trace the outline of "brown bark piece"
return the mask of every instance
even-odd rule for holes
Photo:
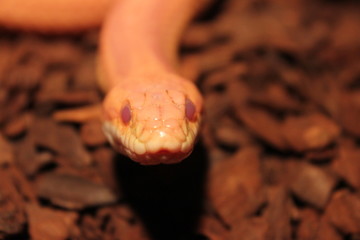
[[[237,79],[236,80],[230,81],[227,83],[226,88],[227,89],[226,94],[228,95],[230,106],[232,106],[235,110],[240,109],[246,104],[250,97],[251,92],[250,88],[246,84],[241,81]],[[232,79],[234,78],[233,76]]]
[[[80,227],[81,231],[79,234],[81,236],[76,236],[76,238],[83,239],[106,239],[106,236],[101,229],[100,225],[102,223],[97,220],[99,219],[94,217],[87,215],[82,218],[82,219]]]
[[[6,170],[11,178],[14,184],[14,188],[16,185],[16,191],[20,193],[20,194],[26,202],[33,203],[37,201],[37,197],[35,192],[31,184],[24,174],[15,166],[11,165]],[[22,202],[21,207],[23,204]]]
[[[340,128],[336,124],[336,123],[322,115],[317,113],[299,117],[288,117],[285,121],[283,127],[282,132],[286,139],[293,149],[297,151],[304,151],[314,149],[322,148],[334,142],[339,136],[340,132]]]
[[[353,143],[344,142],[340,145],[338,155],[335,159],[332,164],[332,168],[348,183],[356,189],[360,190],[360,149]]]
[[[14,162],[14,153],[13,146],[6,140],[4,136],[0,134],[0,167]]]
[[[42,95],[38,100],[39,103],[45,102],[49,102],[57,104],[74,105],[81,105],[95,103],[100,102],[100,98],[98,94],[94,91],[87,91],[81,90],[83,91],[77,90],[79,91],[70,91],[54,93],[47,93],[47,95]]]
[[[339,115],[338,115],[341,126],[346,130],[352,134],[357,135],[355,136],[360,136],[360,123],[359,125],[360,119],[360,91],[352,91],[350,92],[343,92],[339,100]]]
[[[55,65],[76,66],[82,60],[83,56],[81,49],[76,46],[75,44],[70,41],[66,41],[66,39],[60,39],[52,41],[46,42],[41,42],[41,43],[38,49],[34,49],[41,59],[50,65]]]
[[[337,178],[331,174],[324,170],[320,168],[305,162],[290,161],[287,165],[287,177],[289,186],[291,190],[296,196],[305,201],[315,206],[315,207],[323,209],[328,201],[330,197],[331,192],[337,183]]]
[[[102,125],[103,124],[99,121],[91,121],[86,123],[81,127],[80,134],[82,139],[85,144],[89,146],[97,146],[105,144],[107,140],[103,132]]]
[[[6,88],[15,89],[20,89],[29,90],[33,89],[38,86],[41,80],[41,78],[44,73],[44,63],[39,60],[40,59],[33,58],[25,64],[17,65],[15,69],[12,69],[7,75],[6,81],[2,82]]]
[[[26,210],[29,222],[29,232],[32,239],[41,240],[46,240],[50,239],[55,240],[63,240],[67,239],[70,235],[72,229],[78,217],[77,213],[73,212],[67,212],[59,210],[55,210],[48,208],[41,207],[37,205],[33,204],[29,204],[26,206]]]
[[[347,9],[347,14],[343,14],[339,16],[337,28],[335,30],[337,31],[332,31],[333,37],[331,38],[333,46],[336,49],[343,50],[343,51],[350,48],[348,47],[357,46],[359,42],[355,40],[360,38],[360,28],[358,24],[360,21],[360,19],[358,15],[357,8],[350,8],[352,9]]]
[[[286,149],[287,147],[284,137],[281,132],[281,123],[268,113],[262,110],[245,106],[236,109],[236,116],[252,131],[258,136],[270,144],[280,149]]]
[[[279,84],[274,83],[270,85],[263,91],[261,91],[257,94],[253,95],[251,100],[259,104],[270,107],[270,108],[275,109],[279,111],[298,111],[300,110],[302,106],[300,101],[296,99],[287,92],[283,86]]]
[[[303,210],[302,210],[300,214],[300,222],[297,231],[297,239],[300,240],[308,240],[317,239],[314,237],[316,237],[320,227],[320,216],[313,210],[308,208]]]
[[[229,240],[247,239],[258,240],[262,240],[273,239],[275,238],[269,238],[268,239],[267,234],[269,230],[269,226],[268,223],[264,218],[254,217],[255,218],[250,218],[243,221],[238,224],[233,226],[233,229],[230,234]]]
[[[56,121],[67,122],[82,123],[90,121],[99,121],[99,119],[102,119],[103,114],[101,105],[99,104],[95,104],[93,105],[87,106],[70,109],[56,111],[53,115],[53,117]]]
[[[288,193],[284,187],[278,186],[276,187],[272,187],[267,189],[268,203],[264,211],[264,215],[268,223],[267,225],[268,227],[266,235],[268,239],[278,239],[291,240],[291,231],[290,218],[291,204],[290,199]]]
[[[227,152],[220,148],[213,137],[214,133],[213,132],[214,130],[210,128],[209,124],[204,124],[204,125],[201,129],[201,134],[203,141],[204,144],[209,150],[208,154],[209,162],[215,162],[228,158],[230,155],[231,154]]]
[[[20,114],[21,111],[28,106],[29,102],[30,102],[28,94],[25,92],[19,92],[15,94],[14,94],[10,97],[7,100],[4,104],[4,106],[1,106],[0,117],[0,122],[10,119]]]
[[[7,73],[8,71],[9,66],[11,66],[11,61],[8,61],[12,58],[13,50],[13,46],[7,41],[3,39],[1,39],[0,42],[0,52],[2,56],[0,59],[0,82],[4,81]]]
[[[244,129],[240,128],[240,126],[232,119],[228,117],[223,117],[220,121],[215,129],[215,136],[214,136],[218,143],[225,146],[239,148],[237,147],[248,145],[253,143],[254,141],[249,132],[248,132]]]
[[[213,91],[221,92],[222,91],[226,91],[230,93],[232,99],[240,100],[240,104],[242,99],[246,99],[249,94],[249,90],[247,85],[240,81],[242,75],[248,72],[248,68],[245,64],[241,63],[234,63],[230,65],[215,72],[210,75],[205,79],[202,87],[204,92],[207,93]]]
[[[42,152],[40,153],[36,151],[36,147],[35,143],[32,138],[28,137],[16,145],[16,162],[19,168],[28,176],[32,176],[36,174],[39,169],[50,163],[54,163],[54,159],[52,154],[49,152]]]
[[[225,240],[229,239],[229,230],[227,230],[223,224],[221,224],[219,220],[218,221],[215,217],[209,216],[203,216],[200,221],[198,229],[199,233],[200,233],[208,237],[209,239],[214,240]]]
[[[10,173],[9,175],[6,170],[0,168],[0,239],[3,235],[10,234],[14,234],[19,233],[22,229],[25,223],[25,218],[22,199],[19,193],[16,189]]]
[[[83,61],[81,61],[79,66],[76,70],[75,68],[73,87],[74,89],[85,90],[93,90],[98,88],[97,79],[96,73],[95,75],[94,73],[94,69],[96,69],[96,56],[92,55],[91,56],[87,56],[87,58]]]
[[[36,95],[36,101],[41,104],[45,104],[50,100],[51,100],[53,95],[58,95],[65,92],[67,90],[69,81],[70,78],[68,73],[63,71],[56,71],[54,70],[47,74],[44,78],[39,90]]]
[[[80,138],[76,132],[72,127],[64,125],[58,124],[50,119],[40,118],[35,120],[33,125],[30,129],[30,134],[34,139],[36,144],[42,147],[44,147],[52,150],[59,154],[62,157],[67,159],[69,163],[75,166],[85,166],[89,165],[92,161],[90,155],[86,150],[83,145]]]
[[[4,134],[9,137],[15,137],[19,136],[27,131],[29,127],[32,123],[33,117],[31,113],[23,113],[25,114],[20,114],[20,115],[10,120],[4,128]]]
[[[113,151],[114,150],[107,147],[101,147],[97,149],[96,149],[92,154],[93,159],[97,166],[96,166],[98,174],[101,176],[103,182],[112,189],[117,189],[117,184],[118,184],[116,176],[117,173],[114,169],[114,156],[117,154]]]
[[[215,69],[219,69],[227,66],[230,64],[232,59],[234,55],[234,48],[228,46],[218,45],[214,47],[209,49],[205,52],[198,56],[199,60],[198,61],[198,66],[201,71],[201,72],[205,72],[210,71]]]
[[[360,199],[359,195],[353,194],[346,190],[340,190],[333,195],[331,200],[326,210],[325,215],[326,219],[342,231],[348,234],[354,234],[360,232]]]
[[[3,106],[6,102],[6,101],[8,98],[10,94],[9,93],[7,90],[7,89],[0,87],[0,106]],[[1,82],[1,78],[0,80]]]
[[[82,178],[76,176],[61,174],[51,173],[53,174],[48,174],[42,177],[37,181],[36,186],[38,195],[49,200],[55,204],[68,209],[82,209],[88,207],[96,206],[113,203],[117,200],[117,196],[106,187],[106,186],[94,183]]]
[[[330,146],[329,148],[312,150],[313,151],[307,151],[305,154],[305,159],[311,160],[313,162],[317,162],[319,163],[327,161],[331,159],[334,159],[338,154],[338,148],[337,150],[336,146]]]
[[[276,186],[286,184],[288,180],[286,175],[287,171],[287,168],[285,159],[274,157],[265,157],[261,159],[262,163],[262,176],[264,177],[264,181],[271,186]]]
[[[142,225],[138,223],[134,224],[131,224],[123,218],[115,217],[113,220],[113,227],[115,231],[114,234],[115,238],[127,240],[149,240],[151,239],[146,236],[146,234]]]
[[[221,94],[213,93],[212,94],[208,94],[205,99],[204,105],[205,113],[205,117],[206,123],[204,124],[209,124],[212,128],[217,127],[218,122],[221,117],[229,110],[229,100],[228,98],[224,98]]]
[[[343,240],[343,237],[335,227],[324,218],[320,219],[319,228],[315,237],[315,239],[320,240]]]
[[[148,236],[142,223],[139,218],[134,215],[133,211],[130,210],[128,206],[124,205],[119,205],[115,208],[109,209],[104,209],[97,214],[100,219],[106,219],[107,224],[103,227],[105,235],[110,236],[109,240],[112,239],[135,240],[148,240],[153,239]],[[93,231],[90,228],[89,231]]]
[[[259,158],[257,149],[251,148],[246,148],[241,150],[234,156],[221,162],[215,163],[209,175],[209,190],[210,200],[215,210],[225,222],[231,225],[236,224],[246,216],[255,213],[257,210],[265,201],[261,175]]]

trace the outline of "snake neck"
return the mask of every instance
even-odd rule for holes
[[[188,23],[200,7],[200,1],[188,0],[173,0],[169,1],[157,0],[133,0],[129,1],[119,1],[115,4],[104,23],[102,32],[100,53],[101,75],[103,88],[110,89],[125,79],[134,79],[135,76],[165,74],[176,72],[178,63],[177,54],[180,36]]]

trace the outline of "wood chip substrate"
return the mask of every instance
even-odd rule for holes
[[[314,0],[272,0],[217,1],[191,24],[182,39],[180,73],[195,81],[204,97],[204,117],[198,142],[191,156],[178,165],[141,166],[116,153],[105,140],[98,114],[103,95],[96,83],[96,58],[99,29],[68,35],[49,35],[5,29],[0,29],[0,239],[69,240],[105,239],[134,240],[360,240],[360,5],[358,1]]]

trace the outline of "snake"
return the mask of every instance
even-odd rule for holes
[[[204,0],[195,1],[191,0],[86,0],[0,0],[0,25],[9,28],[46,33],[62,33],[75,32],[101,26],[97,59],[97,73],[99,86],[106,93],[102,104],[103,114],[102,118],[104,132],[108,140],[114,149],[143,165],[168,164],[177,163],[188,157],[192,151],[199,132],[203,108],[203,99],[200,92],[193,81],[182,76],[179,72],[179,61],[178,50],[182,34],[191,19],[203,8]]]

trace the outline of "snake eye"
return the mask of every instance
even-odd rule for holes
[[[187,98],[186,97],[185,104],[185,114],[188,120],[192,121],[195,120],[196,107],[195,106],[193,102]]]
[[[121,118],[124,124],[128,124],[130,122],[131,118],[131,111],[129,106],[128,104],[124,106],[121,111]]]

